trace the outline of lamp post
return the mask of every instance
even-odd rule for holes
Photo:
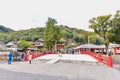
[[[55,41],[55,52],[57,52],[57,41]]]
[[[89,35],[88,37],[88,42],[89,50],[90,52],[90,46]]]

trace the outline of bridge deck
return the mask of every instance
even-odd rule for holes
[[[80,54],[70,55],[72,54],[63,54],[62,57],[59,57],[58,54],[48,54],[50,55],[46,55],[41,57],[35,58],[38,59],[45,59],[58,60],[73,60],[82,61],[86,61],[97,62],[97,60],[92,57],[88,55]]]

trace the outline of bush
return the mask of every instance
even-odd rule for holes
[[[42,52],[42,50],[40,49],[38,49],[38,52]]]

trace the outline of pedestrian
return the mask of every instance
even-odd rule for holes
[[[62,57],[62,54],[60,50],[57,52],[59,57]]]
[[[11,51],[10,52],[8,55],[8,64],[11,64],[12,63],[13,55]]]
[[[21,57],[21,61],[24,61],[24,53],[22,53]]]
[[[72,54],[74,54],[74,49],[72,49]]]
[[[46,54],[46,50],[44,50],[43,54],[45,55]]]
[[[30,49],[28,52],[28,56],[29,64],[31,64],[32,56],[31,51],[30,53]]]
[[[31,64],[32,56],[31,52],[29,55],[29,64]]]

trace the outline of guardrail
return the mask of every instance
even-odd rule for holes
[[[105,64],[106,65],[112,68],[113,67],[112,58],[111,56],[104,56],[100,53],[96,53],[89,51],[84,51],[80,53],[82,54],[86,54],[90,55],[96,59],[98,61]]]
[[[46,51],[48,52],[43,53],[45,52],[34,53],[30,53],[32,54],[32,59],[45,55],[50,54],[56,54],[56,52],[50,52]],[[24,61],[28,61],[28,54],[25,54],[24,57]]]

